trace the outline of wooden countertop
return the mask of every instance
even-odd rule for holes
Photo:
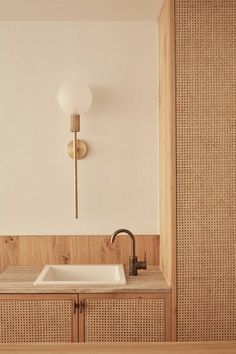
[[[183,343],[179,342],[165,343],[98,343],[60,344],[62,343],[54,344],[4,344],[0,345],[0,353],[9,354],[23,354],[27,353],[48,354],[58,353],[65,354],[77,353],[82,354],[93,354],[97,353],[108,354],[152,354],[215,354],[236,354],[236,341],[232,342],[213,342]]]
[[[161,292],[170,293],[170,287],[168,283],[159,268],[154,266],[150,267],[146,270],[140,270],[138,276],[129,276],[127,273],[127,268],[125,268],[127,283],[122,285],[97,285],[93,286],[89,285],[83,285],[77,286],[73,285],[39,286],[34,286],[34,282],[41,271],[43,267],[28,267],[18,266],[16,267],[12,266],[7,268],[4,272],[0,274],[0,293],[74,293],[136,293],[140,292],[145,293],[156,293]]]

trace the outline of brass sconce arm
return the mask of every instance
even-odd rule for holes
[[[88,110],[92,102],[92,95],[90,89],[77,81],[68,81],[61,86],[58,93],[58,102],[60,106],[65,113],[70,115],[71,119],[71,129],[70,129],[73,134],[73,140],[69,143],[67,148],[69,157],[73,158],[74,174],[74,202],[75,218],[78,219],[78,167],[77,160],[82,158],[86,155],[87,151],[87,146],[85,142],[81,140],[77,140],[77,134],[80,130],[80,114]]]
[[[74,203],[75,217],[77,220],[78,216],[78,176],[77,157],[77,132],[81,131],[80,130],[80,116],[75,114],[74,114],[72,115],[71,116],[71,132],[73,132],[73,151],[74,171]]]

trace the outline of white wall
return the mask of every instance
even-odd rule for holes
[[[158,233],[158,199],[157,190],[158,182],[157,171],[158,167],[157,140],[157,72],[156,23],[147,22],[0,22],[0,234],[109,234],[117,228],[122,227],[129,228],[135,233]],[[75,221],[73,210],[73,165],[66,153],[66,145],[71,139],[69,118],[64,116],[57,104],[56,97],[59,85],[67,79],[79,79],[91,87],[94,99],[92,107],[81,119],[81,131],[80,138],[86,140],[89,146],[89,153],[85,159],[79,162],[79,219]]]

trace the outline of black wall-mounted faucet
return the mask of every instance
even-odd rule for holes
[[[132,232],[126,229],[117,229],[112,235],[110,241],[112,243],[114,242],[117,235],[121,234],[125,234],[129,236],[131,238],[132,254],[129,258],[129,275],[133,275],[134,276],[138,275],[137,270],[140,269],[147,269],[146,255],[146,251],[145,253],[145,257],[144,261],[138,261],[135,251],[135,238]]]

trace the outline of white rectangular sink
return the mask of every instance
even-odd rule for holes
[[[126,279],[125,277],[123,265],[117,264],[113,265],[46,265],[43,269],[34,283],[35,286],[46,285],[82,285],[115,284],[126,284]]]

